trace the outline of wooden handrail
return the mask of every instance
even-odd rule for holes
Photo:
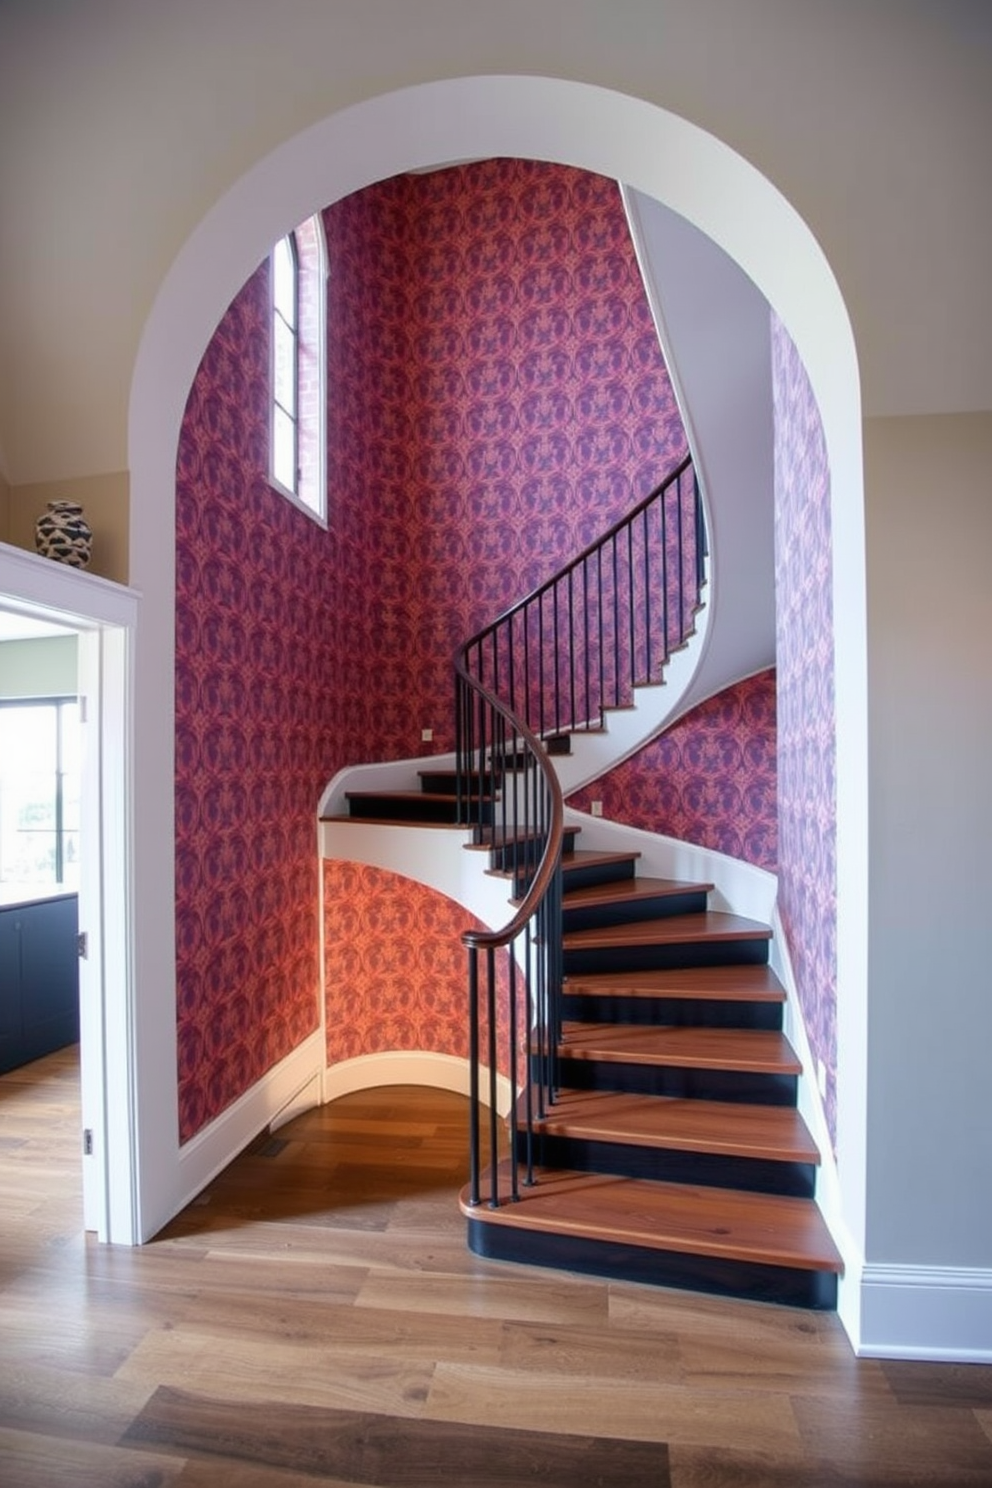
[[[488,689],[471,677],[460,654],[456,661],[456,675],[508,723],[536,760],[549,794],[552,812],[546,845],[533,880],[515,915],[502,929],[494,931],[469,929],[463,932],[460,938],[463,945],[481,950],[505,948],[521,934],[547,892],[552,877],[560,861],[564,826],[564,800],[558,776],[538,737]]]
[[[552,591],[565,579],[606,547],[625,529],[631,528],[633,524],[664,492],[681,478],[694,464],[689,454],[683,461],[629,511],[551,577],[500,614],[497,618],[474,635],[461,649],[461,654],[465,654],[491,634]]]

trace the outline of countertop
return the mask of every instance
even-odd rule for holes
[[[0,910],[10,908],[22,908],[33,904],[77,896],[77,890],[60,886],[22,885],[7,883],[0,883]]]

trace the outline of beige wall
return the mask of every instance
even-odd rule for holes
[[[67,635],[0,642],[0,698],[36,698],[75,695],[77,690],[77,636]]]
[[[127,471],[119,471],[105,475],[16,486],[9,491],[6,541],[29,551],[35,551],[35,522],[51,500],[74,500],[81,504],[93,533],[93,550],[88,572],[121,583],[128,583],[129,507],[129,484]],[[0,535],[3,534],[3,492],[0,488]]]
[[[10,542],[9,528],[10,520],[9,514],[10,496],[10,488],[2,473],[0,473],[0,542]]]
[[[984,7],[939,0],[595,0],[418,0],[339,0],[324,6],[309,0],[174,0],[151,8],[123,0],[82,0],[58,7],[58,23],[38,0],[5,0],[0,6],[0,46],[9,82],[0,93],[0,176],[4,181],[3,250],[0,277],[0,434],[10,479],[18,484],[123,469],[128,463],[130,382],[143,329],[170,265],[210,208],[268,151],[338,111],[401,86],[481,74],[515,74],[587,80],[667,108],[730,144],[782,192],[812,229],[835,273],[853,321],[869,414],[974,410],[991,406],[992,297],[985,293],[992,214],[986,162],[992,104]],[[235,289],[255,265],[231,265]]]
[[[987,1178],[992,1169],[988,1058],[992,1043],[992,920],[988,905],[992,804],[989,763],[992,728],[992,582],[992,413],[968,415],[868,419],[865,424],[866,534],[869,627],[870,865],[868,1179],[867,1258],[937,1265],[988,1267],[992,1224]]]

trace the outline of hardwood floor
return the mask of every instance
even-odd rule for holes
[[[256,1142],[154,1241],[138,1250],[100,1246],[82,1234],[76,1051],[67,1051],[0,1078],[0,1483],[5,1488],[264,1488],[542,1484],[562,1488],[840,1488],[961,1488],[992,1484],[992,1367],[857,1361],[835,1317],[489,1263],[469,1253],[457,1195],[465,1179],[466,1105],[460,1097],[405,1086],[346,1097]]]

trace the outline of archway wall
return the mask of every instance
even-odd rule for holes
[[[223,1149],[207,1144],[178,1162],[175,1076],[174,821],[170,793],[160,787],[174,772],[171,720],[151,679],[173,675],[175,457],[185,396],[218,317],[279,234],[322,202],[332,202],[370,181],[459,157],[513,156],[558,160],[618,178],[683,213],[739,262],[776,310],[801,356],[821,415],[830,470],[835,556],[832,586],[845,589],[844,632],[837,635],[837,711],[845,729],[837,748],[838,814],[857,826],[838,836],[838,872],[848,891],[838,905],[838,966],[847,968],[846,994],[856,1009],[864,998],[865,777],[864,602],[859,383],[852,334],[835,279],[809,230],[771,184],[724,144],[658,107],[599,88],[551,79],[488,76],[432,83],[390,94],[332,115],[267,156],[213,207],[184,246],[165,278],[145,330],[135,368],[129,420],[133,501],[132,576],[144,596],[137,674],[135,749],[136,826],[137,1094],[140,1116],[141,1230],[149,1235],[204,1181]],[[230,1148],[256,1117],[245,1105],[224,1138]],[[845,1174],[861,1188],[861,1155],[852,1148]]]

